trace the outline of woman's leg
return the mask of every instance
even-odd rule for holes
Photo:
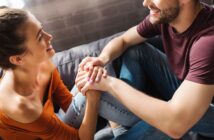
[[[120,103],[114,97],[107,93],[103,93],[101,99],[99,114],[104,118],[118,123],[124,126],[131,126],[139,121],[140,119],[135,116],[134,114],[129,111]],[[63,121],[68,124],[74,127],[78,128],[81,124],[84,114],[85,109],[85,105],[86,97],[81,94],[83,93],[78,93],[74,98],[72,102],[64,116],[62,118]]]
[[[75,96],[74,96],[72,101],[69,107],[62,117],[62,121],[71,126],[76,127],[74,128],[79,128],[82,122],[82,120],[84,116],[85,111],[86,97],[82,95],[83,94],[79,92],[76,86],[74,86],[71,91],[72,94],[75,94]]]

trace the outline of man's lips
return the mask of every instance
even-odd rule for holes
[[[155,15],[159,13],[161,11],[158,9],[150,9],[150,15]]]
[[[153,15],[157,14],[158,12],[159,14],[159,10],[150,10],[150,14]]]
[[[160,11],[160,9],[159,9],[154,6],[149,6],[148,8],[150,11],[150,15],[154,15],[159,13]]]

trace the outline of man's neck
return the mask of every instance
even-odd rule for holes
[[[181,8],[180,13],[176,19],[170,23],[170,27],[171,25],[175,30],[177,33],[181,33],[187,30],[192,24],[201,10],[202,9],[202,5],[199,2],[196,4],[192,2],[193,3],[188,2],[190,3],[185,3]]]

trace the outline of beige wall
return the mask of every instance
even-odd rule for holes
[[[37,16],[44,25],[44,28],[54,36],[53,44],[56,50],[59,51],[70,48],[77,45],[86,43],[108,36],[118,32],[126,30],[140,22],[144,18],[148,11],[142,6],[142,0],[27,0],[27,6],[24,8],[28,9]]]

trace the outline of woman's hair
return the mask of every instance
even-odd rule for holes
[[[28,14],[26,11],[19,9],[10,8],[3,6],[1,7],[0,8],[0,67],[2,67],[4,69],[15,68],[15,65],[11,63],[10,62],[9,60],[10,56],[18,55],[24,53],[26,49],[25,48],[23,44],[24,44],[25,40],[24,32],[20,30],[22,29],[21,28],[27,20],[28,18]]]

